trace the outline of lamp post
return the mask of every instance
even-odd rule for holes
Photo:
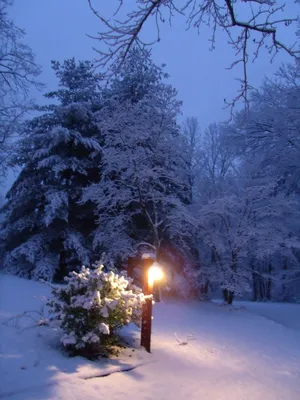
[[[154,262],[153,264],[153,259],[148,255],[143,255],[143,291],[146,296],[152,296],[146,299],[146,301],[143,306],[142,315],[141,340],[141,345],[145,348],[147,352],[151,353],[151,340],[152,318],[152,305],[153,285],[156,280],[162,279],[163,273],[161,268],[158,263]]]

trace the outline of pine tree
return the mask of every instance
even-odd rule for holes
[[[100,77],[94,73],[92,63],[85,61],[76,63],[74,59],[69,59],[62,64],[52,61],[52,67],[59,81],[59,89],[45,95],[59,104],[37,108],[43,113],[25,124],[20,141],[15,152],[14,164],[24,167],[7,195],[7,201],[3,211],[5,216],[0,233],[4,245],[3,266],[9,272],[35,279],[41,278],[52,280],[54,276],[61,277],[67,273],[66,265],[72,268],[90,264],[90,253],[89,249],[90,235],[95,225],[92,203],[78,204],[83,188],[99,179],[101,155],[101,138],[94,115],[101,109],[101,97],[99,89]]]
[[[170,227],[176,218],[175,213],[179,210],[183,211],[187,197],[186,180],[184,165],[180,152],[182,140],[176,120],[181,104],[176,98],[176,91],[163,80],[166,76],[162,68],[158,67],[141,50],[133,49],[126,64],[104,94],[104,106],[99,113],[99,125],[105,140],[101,181],[85,191],[84,200],[91,200],[96,204],[100,222],[95,234],[94,245],[103,249],[115,259],[120,255],[124,259],[135,253],[140,242],[147,242],[159,251],[163,241],[171,237]],[[176,233],[181,234],[178,228]]]

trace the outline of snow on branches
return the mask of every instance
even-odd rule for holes
[[[184,210],[184,198],[187,194],[185,166],[181,154],[182,141],[176,121],[176,117],[179,111],[180,103],[176,98],[176,91],[163,81],[164,73],[143,55],[144,53],[135,48],[130,54],[128,62],[106,92],[104,105],[97,115],[99,128],[104,139],[100,181],[84,190],[84,201],[93,201],[96,205],[100,223],[95,235],[94,242],[95,246],[101,246],[114,257],[113,251],[125,257],[133,254],[135,245],[141,241],[151,242],[158,250],[162,240],[167,235],[175,210]]]
[[[119,340],[118,331],[121,327],[131,322],[139,324],[143,305],[145,298],[140,288],[132,284],[132,280],[125,275],[117,275],[113,271],[103,272],[103,266],[99,262],[94,270],[83,267],[79,273],[72,272],[65,278],[66,286],[53,287],[53,296],[48,302],[52,316],[51,324],[60,327],[62,331],[61,341],[64,347],[74,353],[90,357],[111,353],[113,345]]]
[[[200,207],[198,212],[200,226],[199,239],[212,250],[212,258],[208,269],[204,268],[210,281],[220,284],[221,288],[238,295],[251,291],[251,278],[253,273],[257,273],[255,266],[247,267],[247,262],[252,258],[259,266],[259,261],[270,257],[279,252],[291,253],[295,248],[300,249],[299,238],[294,234],[291,228],[294,217],[299,216],[298,207],[299,203],[296,197],[277,193],[275,184],[252,181],[238,192],[224,195],[211,200],[208,204]]]
[[[101,99],[99,88],[99,77],[94,73],[92,64],[87,61],[76,62],[73,58],[61,64],[54,61],[52,66],[59,81],[59,89],[45,96],[57,102],[43,107],[38,107],[38,111],[44,113],[24,123],[19,140],[13,150],[12,165],[22,169],[7,196],[7,202],[5,206],[3,223],[0,229],[0,237],[4,240],[2,268],[19,275],[39,279],[51,280],[58,274],[62,264],[58,261],[63,253],[69,266],[90,265],[89,243],[90,239],[89,234],[94,228],[94,215],[91,206],[82,206],[78,204],[83,188],[92,182],[97,181],[99,176],[99,163],[101,159],[100,133],[94,116],[100,107]]]

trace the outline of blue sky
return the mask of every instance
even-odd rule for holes
[[[209,123],[226,119],[228,115],[228,110],[224,110],[224,98],[232,98],[236,92],[239,83],[234,79],[239,77],[239,70],[225,70],[235,58],[222,33],[219,34],[215,51],[209,51],[210,28],[203,26],[199,36],[193,28],[187,32],[184,17],[176,16],[171,27],[166,24],[161,28],[161,42],[153,47],[153,60],[159,64],[165,63],[167,71],[170,75],[170,82],[178,91],[178,98],[183,101],[182,118],[189,116],[195,116],[199,118],[200,125],[203,130]],[[48,91],[54,89],[57,83],[50,66],[50,60],[62,61],[73,56],[77,59],[94,59],[97,55],[92,47],[99,47],[99,43],[87,37],[86,34],[95,35],[101,28],[100,22],[93,14],[89,8],[87,0],[14,0],[14,5],[11,9],[11,17],[19,27],[24,28],[26,32],[26,43],[31,46],[36,55],[37,61],[43,68],[41,80],[46,83]],[[264,76],[271,77],[281,63],[290,60],[288,54],[280,53],[270,65],[267,54],[262,53],[261,58],[249,66],[249,76],[252,84],[258,86],[262,81]],[[110,16],[119,4],[119,0],[93,0],[94,5],[102,14]],[[293,28],[285,28],[280,31],[281,39],[290,43],[293,41]],[[295,17],[299,13],[300,7],[290,0],[287,9],[290,17]],[[154,24],[148,23],[144,32],[144,37],[149,40],[154,38],[155,34]],[[41,93],[32,92],[38,102],[44,101]],[[128,8],[135,4],[135,0],[128,0]],[[11,175],[6,185],[11,184]]]

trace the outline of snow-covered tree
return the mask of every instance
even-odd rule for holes
[[[199,164],[197,180],[197,185],[200,192],[199,194],[202,198],[202,202],[219,195],[226,190],[235,173],[235,165],[237,161],[237,153],[230,140],[230,127],[226,124],[211,123],[204,132],[201,138],[200,145],[201,151],[199,157]]]
[[[93,71],[92,63],[86,61],[77,63],[73,59],[65,61],[61,66],[58,62],[53,62],[52,66],[59,81],[59,90],[46,94],[47,98],[56,100],[59,104],[38,108],[43,114],[26,123],[23,129],[22,136],[15,151],[14,164],[23,168],[7,195],[7,201],[4,208],[5,219],[0,233],[4,246],[3,267],[10,272],[35,279],[42,278],[51,280],[55,274],[64,276],[67,272],[65,268],[67,261],[69,268],[83,264],[90,265],[89,241],[94,225],[93,205],[89,203],[82,205],[78,204],[83,188],[99,178],[99,165],[101,158],[101,139],[95,119],[95,114],[101,107],[101,98],[98,87],[100,79]]]
[[[200,171],[200,162],[202,153],[200,144],[201,140],[201,135],[199,123],[198,119],[195,117],[188,117],[184,122],[182,129],[184,140],[184,146],[182,150],[182,155],[186,163],[186,167],[188,172],[188,179],[190,195],[190,202],[192,202],[195,194],[198,180],[198,175]]]
[[[173,230],[176,230],[178,225],[185,226],[188,233],[185,238],[189,246],[189,261],[184,263],[184,269],[188,279],[196,285],[200,291],[202,296],[206,296],[208,291],[209,283],[208,276],[205,271],[204,265],[211,261],[214,256],[214,249],[202,243],[200,244],[198,235],[199,215],[201,208],[212,200],[227,192],[229,185],[232,185],[235,170],[234,166],[236,157],[236,152],[230,142],[229,128],[227,124],[219,124],[213,123],[206,129],[200,133],[199,124],[197,119],[194,117],[186,119],[183,130],[186,148],[183,152],[189,176],[190,204],[187,208],[187,212],[179,214],[173,224]],[[193,278],[189,279],[193,274],[192,269],[197,270],[198,282]]]
[[[84,199],[94,201],[98,209],[99,223],[95,236],[94,244],[104,250],[114,258],[118,255],[123,259],[135,253],[140,242],[150,243],[158,252],[164,239],[168,238],[177,212],[184,213],[185,205],[188,201],[187,178],[184,161],[181,154],[182,139],[176,121],[180,105],[176,98],[176,91],[162,80],[167,75],[138,49],[133,49],[126,63],[105,94],[105,105],[98,114],[98,125],[104,138],[102,172],[101,181],[93,185],[85,191]],[[176,235],[180,237],[182,233],[179,226]]]
[[[275,79],[266,79],[259,91],[254,91],[248,112],[239,112],[235,118],[231,133],[235,148],[239,150],[240,159],[247,167],[249,173],[256,177],[262,174],[271,181],[276,182],[276,193],[297,196],[298,202],[294,209],[294,221],[285,222],[285,226],[288,222],[290,230],[299,238],[300,233],[297,221],[297,214],[299,209],[300,169],[300,142],[299,129],[300,125],[299,102],[300,98],[299,85],[299,61],[293,64],[282,66],[276,75]],[[267,274],[278,278],[273,286],[278,299],[294,298],[292,286],[293,282],[300,281],[299,261],[300,257],[299,249],[287,254],[282,247],[275,257],[269,257],[254,266],[257,272],[253,276],[253,286],[254,298],[271,297],[270,287],[273,281],[261,279],[261,274]]]
[[[276,185],[269,182],[267,177],[267,180],[248,181],[239,187],[239,191],[223,194],[210,200],[206,205],[198,207],[199,223],[200,227],[198,237],[203,249],[207,247],[213,251],[210,262],[201,269],[197,275],[205,273],[211,283],[217,283],[223,290],[224,300],[231,303],[235,295],[241,295],[252,290],[252,275],[260,272],[256,266],[260,261],[279,253],[292,254],[294,249],[299,249],[300,241],[292,229],[294,217],[299,218],[299,211],[295,212],[300,203],[293,197],[282,194],[276,194]]]
[[[9,166],[9,156],[11,152],[10,147],[18,129],[22,117],[29,108],[29,91],[31,87],[41,88],[42,84],[36,80],[41,71],[40,67],[36,64],[35,57],[30,47],[23,42],[25,32],[14,24],[8,15],[8,9],[12,4],[12,0],[0,0],[0,181],[5,175]]]
[[[213,124],[201,134],[199,164],[195,181],[192,211],[194,218],[198,220],[199,230],[193,228],[193,234],[198,252],[198,263],[195,268],[188,268],[188,275],[197,277],[197,287],[207,286],[208,281],[215,288],[221,286],[224,290],[224,297],[231,302],[233,294],[243,294],[245,290],[252,291],[253,299],[295,299],[300,278],[299,261],[300,257],[299,246],[300,233],[298,224],[300,204],[299,191],[300,186],[299,97],[299,61],[293,64],[281,67],[275,79],[266,79],[259,91],[253,91],[248,110],[237,113],[231,123]]]
[[[277,74],[276,79],[266,79],[260,90],[254,92],[252,98],[249,111],[246,113],[241,111],[237,116],[233,127],[235,130],[235,139],[240,148],[247,157],[251,156],[257,162],[259,162],[261,168],[270,175],[275,177],[285,184],[285,189],[293,191],[298,190],[300,186],[300,137],[299,133],[300,127],[300,111],[299,107],[300,97],[300,62],[281,67]]]

